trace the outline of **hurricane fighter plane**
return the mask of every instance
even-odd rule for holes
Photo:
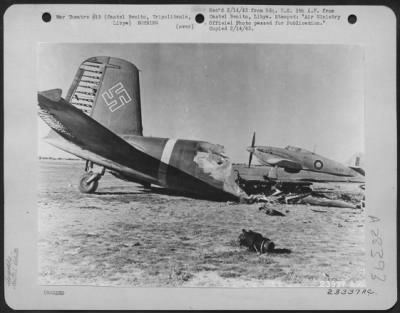
[[[82,193],[92,193],[96,191],[99,181],[106,171],[121,179],[138,183],[148,187],[152,184],[176,191],[208,198],[229,199],[238,199],[247,195],[236,182],[230,159],[225,154],[222,146],[203,141],[169,138],[147,137],[143,136],[138,68],[133,64],[122,59],[111,57],[92,57],[81,63],[66,97],[62,98],[61,88],[38,92],[39,115],[52,130],[46,138],[47,142],[86,161],[79,188]]]
[[[297,173],[301,171],[309,171],[328,174],[345,177],[356,177],[365,176],[365,171],[359,166],[360,160],[358,156],[355,166],[348,166],[332,160],[305,149],[292,146],[288,146],[284,148],[273,147],[269,146],[255,146],[255,137],[256,133],[254,131],[251,146],[246,149],[250,153],[249,158],[249,168],[251,164],[253,154],[255,155],[261,164],[266,165],[280,167],[290,173]]]
[[[264,182],[263,188],[279,183],[284,186],[287,190],[299,190],[303,187],[307,187],[314,183],[356,183],[363,187],[365,180],[365,171],[360,165],[361,160],[359,155],[355,156],[354,164],[350,166],[337,162],[302,148],[291,146],[283,148],[267,146],[259,146],[255,145],[255,133],[254,131],[251,145],[246,149],[250,154],[247,168],[239,166],[236,170],[238,174],[248,186],[251,181],[254,186],[259,186],[260,182]],[[261,166],[251,166],[253,155],[257,158]]]

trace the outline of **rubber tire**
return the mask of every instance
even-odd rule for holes
[[[85,173],[81,178],[79,184],[79,189],[81,193],[94,193],[97,189],[99,182],[99,180],[97,179],[93,180],[92,182],[88,184],[87,181],[91,176],[92,178],[93,173]]]
[[[142,185],[143,189],[147,190],[151,190],[151,184],[149,183],[143,183]]]

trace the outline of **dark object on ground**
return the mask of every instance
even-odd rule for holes
[[[265,214],[272,216],[286,216],[285,214],[279,211],[265,205],[261,207],[260,206],[259,210],[264,210],[265,212]]]
[[[267,252],[270,252],[268,253],[281,254],[288,254],[292,252],[290,249],[282,248],[275,248],[272,250]]]
[[[251,230],[247,231],[244,228],[239,236],[239,242],[241,246],[245,246],[249,248],[249,250],[258,252],[260,254],[267,252],[271,252],[274,249],[275,245],[271,240],[258,233]]]
[[[325,213],[329,211],[322,210],[312,209],[311,209],[313,212]]]

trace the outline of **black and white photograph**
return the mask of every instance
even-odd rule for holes
[[[41,44],[38,49],[39,178],[38,198],[39,220],[39,283],[52,285],[138,286],[145,287],[240,287],[309,286],[326,287],[332,285],[358,287],[365,285],[365,202],[363,72],[363,48],[356,46],[339,45],[217,44]]]
[[[397,302],[397,223],[396,16],[390,7],[303,5],[79,5],[26,4],[10,6],[4,14],[4,298],[9,309],[20,310],[387,310]]]

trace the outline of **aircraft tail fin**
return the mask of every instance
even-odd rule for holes
[[[355,167],[351,166],[349,167],[357,172],[361,175],[365,176],[365,171],[364,169],[360,167]]]
[[[364,154],[362,153],[357,153],[350,157],[350,158],[347,162],[347,164],[349,167],[357,172],[362,175],[365,176],[364,163]]]
[[[139,75],[139,70],[134,64],[118,58],[103,56],[98,56],[87,59],[81,63],[65,99],[73,105],[113,132],[119,135],[138,135],[142,136],[142,125],[140,96]]]
[[[157,177],[160,161],[148,155],[127,142],[122,138],[90,117],[61,97],[61,90],[56,89],[38,92],[39,115],[46,124],[57,134],[66,140],[70,144],[67,146],[63,143],[58,142],[60,148],[64,150],[61,145],[67,148],[66,151],[84,159],[91,160],[99,164],[116,166],[117,169],[124,167],[143,181],[155,181],[153,177]],[[54,138],[51,138],[54,145]]]

